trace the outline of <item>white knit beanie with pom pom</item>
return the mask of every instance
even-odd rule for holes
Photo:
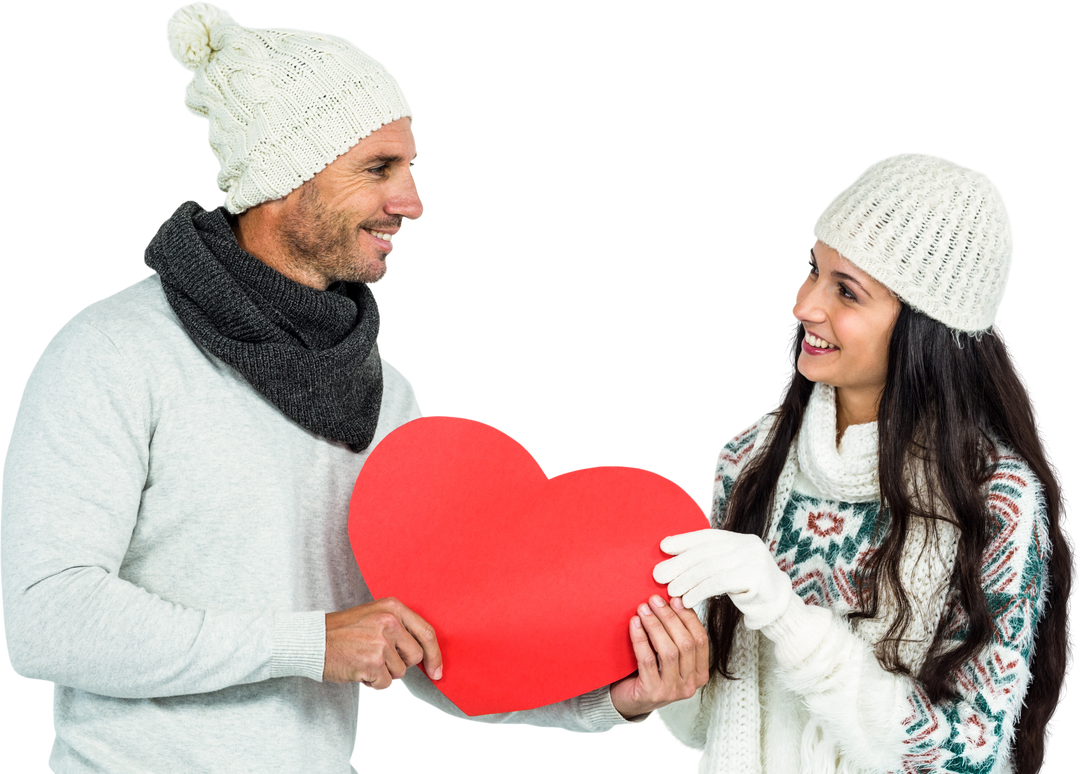
[[[1011,239],[1008,219],[1000,195],[984,175],[935,157],[903,154],[876,163],[831,203],[815,224],[815,235],[917,310],[960,332],[977,333],[991,328],[1004,291],[1011,257]]]
[[[217,184],[226,194],[225,207],[235,215],[261,203],[285,196],[381,126],[412,114],[401,90],[385,68],[344,40],[327,35],[289,30],[255,30],[237,25],[225,11],[207,3],[196,3],[177,10],[168,25],[169,44],[176,59],[195,72],[184,101],[189,109],[210,119],[209,140],[221,166]]]

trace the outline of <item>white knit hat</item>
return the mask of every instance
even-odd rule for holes
[[[829,205],[814,227],[815,236],[895,293],[910,306],[958,331],[973,333],[991,328],[1005,287],[1011,256],[1010,228],[1004,205],[996,189],[984,175],[931,156],[899,155],[875,164]]]
[[[176,59],[195,72],[187,91],[186,105],[194,112],[209,118],[210,143],[221,164],[218,187],[226,193],[225,207],[235,214],[266,201],[284,197],[382,125],[412,114],[395,80],[378,63],[345,41],[331,36],[291,30],[258,30],[241,27],[224,11],[207,3],[197,3],[178,9],[168,24],[169,45]]]

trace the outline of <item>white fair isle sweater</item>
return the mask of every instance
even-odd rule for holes
[[[855,607],[854,573],[877,548],[885,532],[876,530],[881,514],[877,480],[877,425],[851,426],[835,447],[835,391],[819,384],[780,478],[768,544],[780,567],[788,573],[803,605],[795,604],[776,622],[755,633],[739,625],[731,665],[741,680],[713,679],[697,696],[659,711],[668,726],[683,742],[702,749],[701,774],[761,772],[768,774],[861,774],[946,772],[1004,774],[1012,771],[1010,744],[1028,682],[1035,626],[1041,610],[1050,550],[1040,485],[1022,459],[999,447],[987,494],[987,507],[995,523],[983,560],[982,586],[995,616],[994,636],[986,648],[953,675],[957,698],[932,704],[916,680],[884,671],[871,648],[888,630],[890,611],[853,629],[844,618]],[[949,582],[956,553],[956,530],[939,526],[937,539],[928,542],[922,529],[910,536],[902,565],[902,579],[916,615],[900,657],[917,673],[940,621],[950,639],[962,640],[967,619]],[[720,454],[715,483],[713,522],[722,523],[730,490],[772,425],[768,416],[732,440]]]
[[[3,496],[2,555],[4,613],[10,660],[21,675],[56,682],[52,770],[68,774],[99,772],[303,772],[307,774],[348,774],[354,746],[378,743],[358,721],[358,705],[380,706],[381,695],[350,684],[323,683],[326,612],[371,601],[349,544],[347,524],[351,490],[367,455],[314,435],[288,419],[229,367],[196,346],[175,317],[156,275],[81,312],[49,345],[27,386],[6,459]],[[540,709],[478,718],[488,722],[522,722],[598,732],[623,721],[605,689]],[[376,443],[396,427],[420,415],[410,384],[386,362]],[[462,715],[415,667],[403,679],[412,692],[449,713]]]

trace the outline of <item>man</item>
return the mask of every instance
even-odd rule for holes
[[[56,739],[50,763],[56,771],[348,771],[356,731],[358,682],[380,689],[399,677],[424,700],[460,715],[414,666],[420,662],[436,681],[444,670],[436,631],[395,599],[372,600],[345,539],[349,493],[368,451],[390,430],[420,415],[410,385],[377,354],[378,311],[366,284],[380,279],[401,222],[423,213],[409,168],[415,153],[409,108],[397,84],[381,66],[341,39],[305,33],[246,29],[212,6],[200,3],[180,10],[170,23],[170,41],[178,58],[195,72],[186,104],[210,120],[210,143],[219,159],[226,206],[208,213],[189,201],[163,225],[145,253],[156,275],[81,312],[50,343],[27,386],[5,466],[3,538],[4,607],[11,659],[19,673],[55,682]],[[640,674],[580,697],[538,710],[485,719],[598,731],[692,693],[705,679],[707,645],[693,614],[655,602],[630,626]]]

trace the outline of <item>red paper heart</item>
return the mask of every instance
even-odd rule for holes
[[[444,661],[444,677],[434,684],[468,716],[533,708],[576,696],[625,677],[637,669],[627,627],[638,606],[652,594],[666,595],[666,588],[652,580],[653,565],[667,557],[658,547],[664,536],[705,528],[709,523],[691,497],[672,482],[648,471],[617,467],[591,468],[548,479],[530,454],[510,437],[484,424],[458,418],[432,417],[415,420],[391,432],[370,454],[356,482],[350,506],[350,539],[358,564],[375,599],[393,595],[429,622],[436,630]]]

